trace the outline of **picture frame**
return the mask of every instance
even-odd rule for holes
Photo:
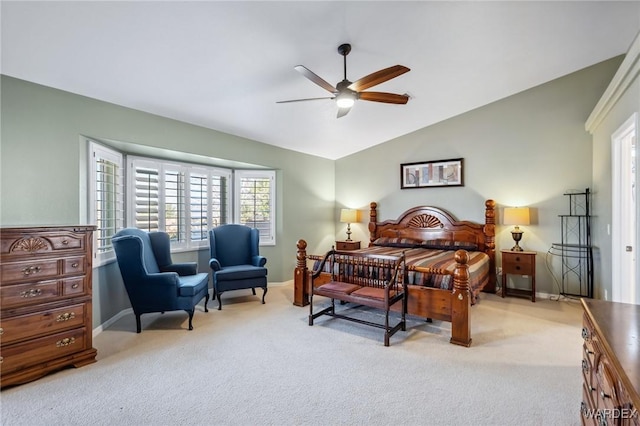
[[[433,187],[456,186],[464,186],[463,171],[463,158],[451,159],[410,163],[405,163],[400,165],[401,181],[401,189],[409,189]]]

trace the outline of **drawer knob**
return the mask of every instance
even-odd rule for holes
[[[38,266],[29,266],[22,269],[23,274],[26,276],[40,272],[41,268]]]
[[[522,268],[518,265],[516,265],[515,268],[516,270],[520,270]]]
[[[80,284],[76,283],[72,285],[72,289],[76,289],[80,286],[78,285]]]
[[[74,268],[77,268],[79,266],[78,262],[74,262],[71,266]]]
[[[65,338],[57,342],[56,343],[56,347],[65,347],[75,343],[75,338],[73,337],[69,337],[71,338]]]
[[[514,258],[516,259],[514,260],[519,262],[520,261],[520,257],[518,256],[517,256]]]
[[[585,372],[589,369],[587,361],[583,359],[582,362],[582,368]]]
[[[0,356],[0,365],[3,361],[3,358],[4,357]]]
[[[62,241],[63,246],[64,245],[68,245],[69,244],[68,239],[67,241],[66,239]]]
[[[0,327],[0,335],[3,335],[4,331],[3,328]]]
[[[63,322],[68,321],[75,318],[75,313],[73,312],[67,312],[65,313],[60,315],[56,318],[56,322]]]
[[[601,389],[600,395],[603,400],[611,397],[611,396],[607,394],[602,390]]]
[[[589,336],[589,332],[586,327],[583,327],[582,330],[582,338],[586,340],[588,340]]]
[[[24,298],[27,298],[39,296],[42,294],[42,290],[40,289],[30,289],[20,293],[20,296]]]

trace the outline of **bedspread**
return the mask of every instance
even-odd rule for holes
[[[405,254],[407,271],[405,277],[407,284],[432,287],[448,290],[453,290],[453,274],[456,264],[454,257],[456,251],[419,248],[404,248],[381,246],[373,246],[353,251],[363,253],[387,255],[396,255]],[[490,266],[489,256],[483,252],[475,251],[468,251],[469,258],[468,262],[469,270],[469,284],[471,303],[475,304],[477,295],[488,282],[490,277],[489,271]],[[434,268],[446,271],[450,274],[426,273],[415,271],[416,267]],[[331,271],[331,265],[327,264],[324,269],[326,273]],[[320,261],[316,260],[314,271],[318,266]],[[313,258],[319,259],[314,255]]]

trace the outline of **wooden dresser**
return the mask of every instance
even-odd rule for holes
[[[584,310],[582,336],[584,340],[582,365],[583,379],[583,398],[581,406],[582,423],[586,425],[627,425],[640,426],[640,306],[588,299],[581,299]]]
[[[25,228],[1,228],[0,233],[0,308],[0,383],[1,387],[24,383],[38,378],[50,372],[69,366],[79,367],[94,362],[97,352],[92,346],[92,242],[93,226],[54,226]]]

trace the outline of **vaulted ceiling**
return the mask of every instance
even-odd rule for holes
[[[425,1],[327,1],[311,2],[241,1],[23,2],[1,1],[2,74],[313,155],[336,159],[400,136],[626,52],[640,27],[640,2],[582,1],[439,2]],[[401,63],[412,71],[369,89],[411,95],[404,106],[358,100],[349,115],[338,119],[334,100],[276,104],[281,100],[328,96],[327,92],[294,70],[300,63],[333,85],[343,79],[343,60],[336,50],[341,43],[350,43],[353,49],[347,58],[349,80],[353,81],[380,69]]]

